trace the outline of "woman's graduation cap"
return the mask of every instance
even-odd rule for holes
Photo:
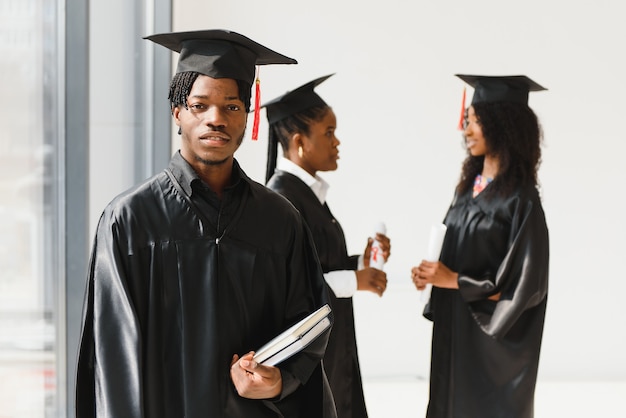
[[[474,93],[472,99],[472,104],[487,102],[491,102],[506,101],[527,104],[529,91],[540,91],[546,89],[526,76],[522,75],[510,76],[488,76],[455,74],[461,79],[474,88]]]
[[[471,75],[455,74],[461,79],[474,88],[474,92],[471,104],[490,102],[498,102],[502,101],[519,103],[527,105],[530,91],[535,91],[548,90],[524,75],[506,76],[493,76]],[[463,123],[465,118],[465,103],[466,93],[464,88],[463,94],[460,119],[459,120],[458,129],[463,131],[464,127]]]
[[[309,82],[270,101],[262,105],[266,110],[267,117],[269,125],[310,108],[320,106],[328,106],[326,102],[314,91],[314,88],[335,74],[333,73],[316,79]]]
[[[176,73],[191,71],[200,73],[213,78],[229,78],[243,81],[252,86],[255,80],[255,70],[257,65],[278,64],[297,64],[296,60],[274,51],[238,33],[226,30],[214,29],[196,31],[165,33],[148,36],[143,38],[154,42],[180,54],[177,67]],[[259,104],[255,102],[255,126],[257,126]],[[259,81],[256,81],[257,90],[256,99],[260,98]]]
[[[335,74],[333,73],[313,80],[270,101],[263,104],[262,107],[266,108],[266,114],[269,124],[271,125],[286,118],[311,108],[321,106],[329,106],[314,90],[314,88]],[[274,135],[270,126],[270,133],[268,143],[268,152],[266,170],[266,183],[273,174],[276,166],[277,152],[277,140]]]

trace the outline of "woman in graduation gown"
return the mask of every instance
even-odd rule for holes
[[[311,231],[330,293],[335,320],[323,361],[336,405],[338,417],[367,417],[356,344],[352,296],[356,290],[367,290],[382,295],[386,287],[386,273],[368,266],[370,238],[363,256],[350,256],[347,251],[345,238],[342,228],[331,212],[325,200],[327,185],[316,173],[320,171],[329,171],[337,169],[339,139],[335,136],[336,120],[334,112],[314,91],[315,86],[326,80],[330,75],[314,80],[263,105],[266,109],[270,127],[267,178],[267,186],[289,199],[302,214]],[[385,260],[390,256],[390,241],[384,234],[377,234],[376,238],[381,242]],[[284,157],[278,161],[278,168],[275,172],[278,141],[283,149]]]
[[[426,416],[439,418],[482,417],[530,418],[534,416],[534,395],[547,300],[549,251],[547,227],[538,190],[537,171],[540,161],[541,130],[536,115],[527,105],[529,91],[545,90],[526,76],[493,77],[458,75],[474,88],[474,95],[463,122],[464,135],[468,153],[454,197],[444,221],[447,231],[439,262],[423,262],[412,270],[412,278],[419,290],[429,283],[433,285],[431,298],[423,314],[433,322],[430,386],[430,399]]]

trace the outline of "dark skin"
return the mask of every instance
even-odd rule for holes
[[[244,104],[239,97],[237,82],[232,79],[216,79],[200,74],[193,85],[187,100],[187,108],[180,106],[175,107],[172,112],[176,125],[180,127],[181,133],[181,155],[194,169],[203,181],[207,183],[218,196],[222,196],[223,189],[229,185],[234,159],[234,154],[241,144],[247,123],[247,115]]]
[[[175,107],[172,112],[176,125],[181,128],[181,155],[194,169],[202,180],[221,198],[224,190],[230,183],[235,151],[239,148],[243,138],[247,121],[247,115],[244,104],[239,97],[238,87],[235,80],[223,78],[215,79],[201,74],[193,84],[187,102],[187,108],[180,106]],[[279,368],[259,364],[252,359],[254,353],[250,352],[239,358],[238,354],[233,355],[230,370],[231,379],[239,395],[251,399],[269,399],[280,395],[282,388],[282,376]]]
[[[498,159],[488,151],[488,142],[483,135],[481,125],[474,112],[473,107],[469,106],[464,134],[468,151],[471,155],[475,156],[484,155],[483,169],[481,174],[483,178],[496,178],[498,171]],[[411,272],[412,280],[418,291],[424,290],[427,284],[431,284],[436,287],[451,289],[458,289],[458,278],[459,274],[449,269],[446,265],[439,261],[434,262],[430,261],[422,260],[419,266],[412,268]],[[496,301],[500,299],[500,293],[488,297],[488,299]]]
[[[308,134],[300,133],[294,133],[289,140],[289,146],[284,156],[308,172],[311,176],[315,176],[318,171],[335,171],[338,167],[339,152],[338,147],[340,142],[335,133],[337,122],[333,110],[329,108],[323,118],[310,124]],[[357,290],[366,290],[381,296],[386,289],[387,281],[386,273],[375,268],[369,266],[370,252],[373,239],[369,238],[363,254],[365,268],[355,272],[357,281]],[[381,244],[385,261],[390,257],[390,240],[386,235],[377,233],[375,237]]]

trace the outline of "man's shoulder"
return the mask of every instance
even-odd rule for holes
[[[132,211],[138,211],[143,210],[148,207],[153,207],[156,201],[163,201],[163,197],[165,196],[168,182],[167,177],[164,172],[161,172],[131,187],[120,193],[109,202],[105,208],[105,212],[116,213]]]
[[[272,204],[290,209],[292,206],[289,201],[282,196],[282,195],[262,184],[257,182],[251,181],[250,188],[252,195],[259,199],[265,200],[264,201],[269,204]]]
[[[279,193],[258,182],[249,179],[250,193],[252,198],[256,204],[276,213],[281,213],[285,215],[293,214],[294,215],[299,216],[299,212],[289,199],[288,199]]]
[[[155,193],[155,187],[159,190],[161,183],[162,185],[167,178],[164,172],[160,172],[128,188],[117,195],[110,203],[122,202],[130,200],[139,199],[153,198]]]

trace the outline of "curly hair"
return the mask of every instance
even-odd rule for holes
[[[187,109],[188,107],[187,100],[194,82],[201,73],[190,71],[175,74],[171,81],[169,90],[168,99],[170,103],[171,112],[175,107],[183,105]],[[249,83],[239,80],[235,80],[237,83],[239,95],[245,106],[245,111],[249,113],[251,101],[251,86]]]
[[[509,102],[486,102],[473,104],[474,111],[481,126],[489,154],[498,159],[498,175],[486,192],[504,195],[511,193],[517,186],[538,185],[537,172],[541,162],[541,146],[543,138],[543,133],[537,117],[533,110],[525,104]],[[463,193],[472,189],[475,177],[482,172],[484,156],[474,156],[468,155],[463,164],[461,177],[457,187],[457,192]]]
[[[266,172],[266,182],[270,179],[274,172],[276,166],[277,150],[277,144],[280,143],[284,153],[286,154],[289,148],[289,141],[293,134],[298,133],[309,135],[310,131],[310,127],[313,123],[321,121],[326,115],[331,108],[328,106],[315,106],[275,122],[269,126],[268,153]]]

